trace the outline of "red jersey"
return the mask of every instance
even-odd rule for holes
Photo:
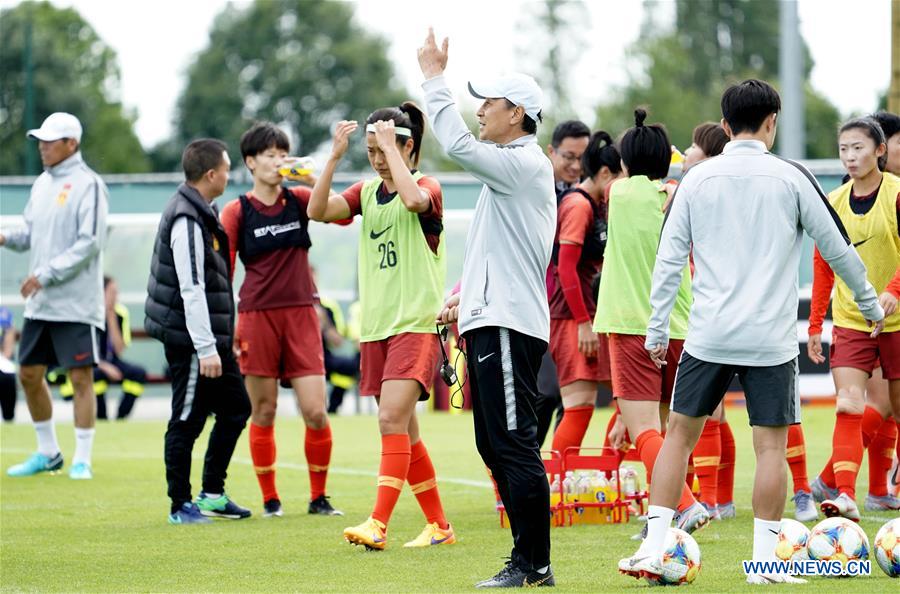
[[[596,297],[592,285],[602,266],[602,258],[592,259],[585,256],[582,251],[587,235],[592,231],[595,221],[594,209],[588,198],[579,192],[573,192],[563,198],[558,208],[557,237],[555,243],[559,245],[559,255],[557,264],[551,267],[555,277],[554,290],[549,302],[551,319],[575,319],[580,322],[591,320],[596,312]]]
[[[238,311],[250,311],[309,305],[318,301],[317,289],[312,278],[308,257],[308,249],[300,246],[290,246],[255,255],[244,262],[245,277],[239,292]],[[293,198],[302,213],[301,217],[304,230],[307,221],[305,214],[311,194],[311,189],[301,186],[287,189],[273,205],[267,206],[248,193],[246,202],[262,216],[274,218],[281,216],[287,204],[287,197]],[[229,238],[231,270],[233,275],[235,261],[240,243],[245,234],[241,200],[235,200],[224,206],[221,215],[221,222]]]

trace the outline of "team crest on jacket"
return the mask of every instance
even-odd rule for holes
[[[71,183],[65,183],[62,190],[56,197],[56,202],[58,206],[63,206],[67,200],[70,191],[72,187]]]
[[[219,243],[217,238],[215,237],[213,237],[213,249],[214,251],[218,251],[219,249]]]

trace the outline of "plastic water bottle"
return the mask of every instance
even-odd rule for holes
[[[575,484],[576,480],[573,471],[566,471],[562,486],[562,491],[563,499],[566,503],[570,503],[574,501],[575,491]]]
[[[303,157],[286,157],[278,170],[279,174],[290,179],[293,178],[303,178],[311,174],[315,168],[315,162],[310,156]]]
[[[637,493],[639,488],[637,480],[637,475],[633,468],[623,466],[621,468],[623,479],[623,491],[626,496],[632,496]]]

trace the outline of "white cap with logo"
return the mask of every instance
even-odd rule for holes
[[[521,105],[529,117],[536,121],[542,109],[543,94],[541,89],[531,76],[520,73],[511,73],[492,79],[473,81],[468,82],[469,92],[475,97],[480,99],[491,98],[505,98],[517,105]]]
[[[80,143],[82,135],[82,127],[78,118],[71,114],[63,112],[56,112],[46,118],[39,129],[32,129],[27,132],[28,137],[47,142],[55,141],[65,138],[71,138]]]

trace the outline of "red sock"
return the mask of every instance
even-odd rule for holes
[[[652,470],[659,452],[663,443],[663,438],[659,431],[655,430],[646,430],[637,437],[635,444],[639,455],[646,469],[647,475],[647,484],[650,485],[652,481]],[[685,483],[682,486],[681,498],[677,507],[677,511],[682,511],[693,504],[695,500],[690,490]]]
[[[793,479],[793,492],[796,493],[801,489],[810,494],[811,490],[808,480],[806,462],[806,457],[805,440],[801,425],[798,424],[789,426],[787,442],[786,457]]]
[[[607,449],[607,451],[612,451],[613,447],[609,438],[609,434],[613,427],[619,415],[618,409],[614,409],[613,414],[612,414],[605,430],[603,447]],[[617,460],[617,464],[620,465],[625,456],[625,452],[618,450],[614,450]]]
[[[251,457],[259,485],[262,492],[264,502],[273,499],[278,499],[278,494],[275,485],[275,476],[276,446],[274,436],[274,425],[265,427],[250,423],[249,440]]]
[[[893,462],[893,458],[897,444],[898,430],[892,417],[884,420],[868,446],[869,480],[869,494],[876,496],[887,496],[887,474],[890,470]]]
[[[437,523],[441,529],[447,529],[448,525],[442,505],[437,486],[435,471],[424,443],[422,439],[411,446],[410,463],[407,478],[413,493],[416,497],[428,523]]]
[[[321,429],[314,429],[306,426],[304,448],[308,467],[310,483],[310,497],[312,501],[326,493],[326,483],[332,448],[332,433],[330,424]]]
[[[883,421],[881,414],[871,406],[866,406],[863,414],[860,429],[862,434],[863,448],[866,449]],[[828,487],[833,489],[837,487],[837,484],[833,467],[835,460],[834,453],[826,464],[819,477]]]
[[[387,525],[407,477],[410,465],[411,452],[409,434],[391,434],[382,436],[382,451],[375,507],[372,513],[373,518]]]
[[[592,405],[588,405],[565,409],[565,413],[553,437],[552,445],[552,449],[564,454],[567,448],[572,447],[580,447],[589,425],[594,408]]]
[[[732,431],[728,422],[726,421],[720,423],[721,447],[721,453],[716,494],[718,504],[725,504],[733,502],[734,467],[735,465],[735,443]]]
[[[837,489],[855,500],[855,485],[864,449],[861,429],[863,414],[837,413],[833,437],[833,467]]]
[[[686,478],[685,483],[690,491],[693,493],[693,489],[695,473],[695,465],[694,461],[693,454],[692,452],[689,456],[688,464],[686,472]]]
[[[717,504],[717,493],[718,470],[721,459],[721,441],[720,422],[708,418],[693,453],[694,465],[700,488],[700,501],[706,504],[710,508]]]

